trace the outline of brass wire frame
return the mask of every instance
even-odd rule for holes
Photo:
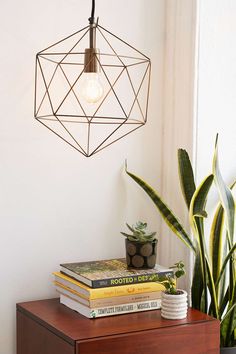
[[[106,64],[102,64],[96,52],[94,55],[99,66],[109,85],[109,90],[102,99],[95,112],[92,116],[87,116],[78,96],[74,90],[76,84],[85,71],[90,62],[86,63],[83,69],[79,74],[74,83],[71,84],[62,66],[67,64],[76,66],[84,65],[79,63],[64,62],[68,55],[85,54],[85,52],[72,52],[73,50],[90,31],[90,25],[53,44],[41,51],[36,55],[35,74],[34,118],[48,129],[55,134],[72,147],[87,157],[89,157],[109,146],[146,124],[147,120],[150,86],[151,62],[148,57],[120,38],[96,23],[95,27],[103,38],[110,48],[113,54],[110,54],[101,52],[100,55],[113,57],[119,59],[120,65]],[[59,67],[69,86],[69,90],[61,101],[56,110],[54,110],[49,90],[58,69]],[[126,71],[134,95],[134,99],[128,115],[119,99],[119,94],[117,94],[114,87],[121,76]],[[90,141],[91,137],[90,132],[91,128],[91,124],[99,124],[103,125],[112,124],[117,124],[117,128],[110,133],[93,151],[90,151]],[[115,95],[117,101],[125,117],[124,118],[116,117],[95,116],[111,92]],[[64,123],[88,124],[87,145],[87,149],[84,149],[74,136],[65,125]],[[102,31],[104,31],[135,51],[140,54],[143,58],[117,54],[115,50]],[[84,115],[58,114],[59,110],[71,92],[72,92]],[[67,53],[63,52],[47,52],[53,47],[85,30],[85,32],[82,36]],[[135,89],[130,74],[127,68],[133,66],[142,64],[148,64],[137,91]],[[40,58],[47,60],[56,64],[55,69],[48,84],[47,83],[41,63]],[[47,121],[57,121],[69,135],[76,145],[74,145],[46,124]],[[112,85],[103,67],[124,67]],[[144,82],[148,76],[148,83],[146,95],[146,102],[145,113],[142,109],[138,98]],[[41,101],[37,108],[37,95],[38,75],[40,72],[45,88],[45,92]],[[114,133],[125,124],[134,125],[136,126],[111,142],[107,142]],[[39,112],[47,95],[52,113],[47,115],[40,116]],[[134,107],[135,103],[137,103],[142,117],[142,121],[134,119],[129,121],[130,116]],[[51,56],[62,55],[62,59],[58,62],[46,57]],[[122,60],[129,59],[139,60],[139,62],[127,65]],[[65,117],[84,118],[84,121],[69,120]],[[94,118],[103,120],[100,122],[93,123]],[[112,118],[113,122],[105,121]]]

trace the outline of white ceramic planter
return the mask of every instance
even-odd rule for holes
[[[187,292],[183,290],[178,290],[182,292],[181,294],[175,295],[168,294],[164,292],[162,292],[161,311],[161,315],[163,318],[170,319],[182,319],[186,318],[187,314],[187,310],[188,306],[187,301]]]

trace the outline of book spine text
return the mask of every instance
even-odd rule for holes
[[[156,282],[160,280],[163,276],[169,275],[173,275],[173,272],[167,271],[169,272],[162,272],[154,274],[137,275],[133,275],[129,276],[105,279],[95,280],[92,281],[92,288],[97,288],[112,287],[126,285],[127,285],[150,282]]]

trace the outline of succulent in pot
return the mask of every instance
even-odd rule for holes
[[[181,261],[169,268],[175,269],[174,274],[167,274],[158,281],[163,284],[166,290],[162,292],[161,311],[161,317],[168,319],[181,319],[186,318],[188,305],[187,302],[187,293],[185,290],[181,290],[176,288],[176,279],[180,278],[185,274],[184,263]]]
[[[157,249],[157,245],[156,232],[148,232],[147,227],[147,223],[139,221],[135,225],[131,226],[126,222],[127,227],[131,233],[120,232],[120,233],[127,238],[125,243],[126,247],[126,259],[128,268],[151,269],[155,267],[156,261]]]

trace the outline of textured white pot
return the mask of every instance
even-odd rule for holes
[[[187,292],[183,290],[178,290],[181,291],[181,294],[175,295],[168,294],[164,292],[162,292],[161,311],[161,315],[163,318],[170,319],[182,319],[186,318],[187,314],[187,310],[188,306],[187,301]]]

